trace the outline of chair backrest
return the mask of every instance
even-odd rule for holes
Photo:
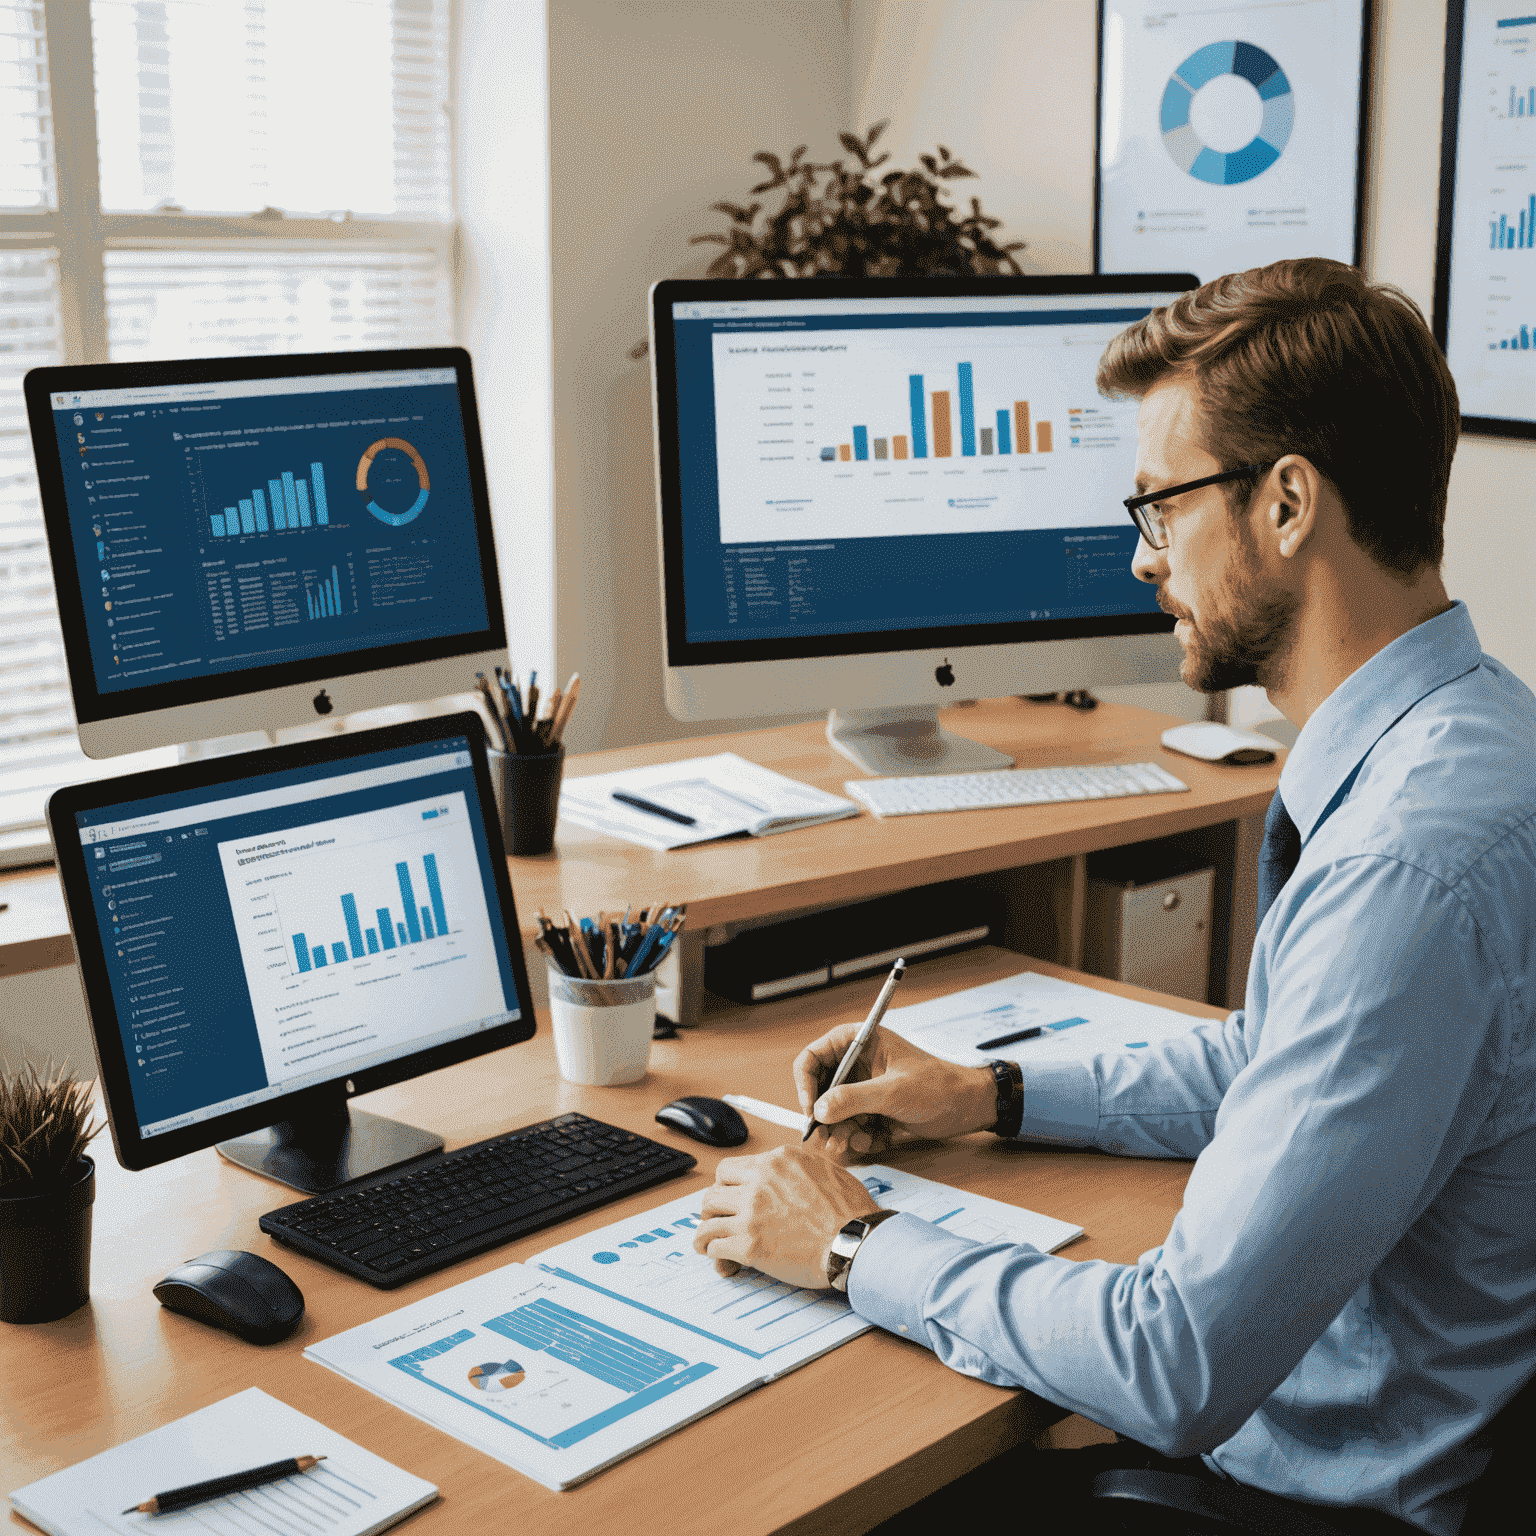
[[[1508,1530],[1510,1509],[1522,1507],[1530,1494],[1529,1450],[1536,1427],[1536,1376],[1531,1378],[1489,1426],[1488,1437],[1492,1444],[1492,1457],[1482,1476],[1472,1486],[1468,1508],[1458,1536],[1475,1536]]]

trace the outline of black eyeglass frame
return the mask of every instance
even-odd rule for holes
[[[1154,549],[1167,548],[1166,526],[1159,532],[1142,511],[1149,504],[1170,499],[1187,492],[1238,479],[1267,470],[1274,461],[1267,463],[1249,464],[1184,483],[1124,499],[1123,503],[1142,538]]]

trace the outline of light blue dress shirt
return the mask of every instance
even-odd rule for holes
[[[1281,795],[1304,840],[1298,866],[1259,928],[1242,1010],[1153,1048],[1031,1067],[1024,1047],[1024,1138],[1140,1156],[1196,1158],[1182,1208],[1162,1246],[1125,1265],[1044,1255],[1026,1246],[972,1243],[905,1214],[881,1225],[864,1244],[850,1275],[849,1297],[860,1315],[931,1347],[946,1364],[973,1377],[1027,1389],[1170,1455],[1198,1454],[1238,1481],[1312,1503],[1369,1506],[1443,1536],[1458,1530],[1468,1485],[1488,1460],[1478,1434],[1536,1367],[1536,698],[1500,664],[1485,655],[1461,603],[1390,643],[1342,684],[1306,724],[1280,775]],[[1017,1198],[1029,1204],[1028,1162],[1021,1164]]]

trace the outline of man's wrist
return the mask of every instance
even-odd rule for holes
[[[1022,1124],[1023,1106],[1022,1070],[1015,1061],[993,1060],[988,1068],[995,1090],[994,1122],[990,1128],[994,1134],[1006,1139],[1018,1137]]]
[[[845,1224],[834,1237],[826,1258],[827,1286],[846,1293],[852,1265],[865,1238],[879,1225],[897,1214],[895,1210],[876,1210]]]

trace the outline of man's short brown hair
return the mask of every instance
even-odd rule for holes
[[[1319,257],[1284,261],[1213,280],[1138,321],[1111,342],[1100,363],[1097,383],[1106,396],[1140,398],[1165,377],[1184,372],[1194,379],[1205,414],[1205,447],[1226,468],[1300,454],[1328,477],[1340,494],[1350,535],[1378,564],[1407,578],[1441,564],[1449,476],[1461,420],[1454,381],[1418,306],[1396,286],[1368,283],[1356,268]],[[1233,486],[1233,505],[1246,507],[1258,478]]]

